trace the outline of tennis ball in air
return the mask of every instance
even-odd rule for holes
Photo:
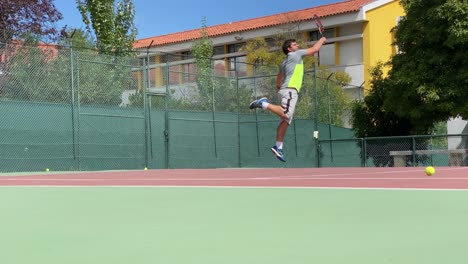
[[[49,172],[49,168],[46,168],[45,171],[48,172]]]
[[[145,166],[144,170],[148,170],[147,166],[146,168]]]
[[[425,172],[427,176],[431,176],[435,174],[435,168],[431,166],[427,166],[429,167],[426,167]]]

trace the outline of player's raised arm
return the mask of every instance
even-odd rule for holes
[[[318,52],[322,46],[326,41],[326,39],[325,37],[321,37],[314,45],[306,50],[306,55],[312,55]]]

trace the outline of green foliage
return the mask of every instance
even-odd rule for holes
[[[246,46],[241,50],[246,52],[247,56],[246,61],[249,63],[267,65],[280,65],[285,56],[281,48],[284,40],[286,39],[285,34],[277,34],[273,40],[274,45],[275,43],[275,48],[270,47],[263,37],[258,37],[247,41]],[[305,57],[304,62],[305,68],[311,68],[316,61],[315,57]],[[302,47],[306,47],[307,40],[302,38],[296,38],[298,44]]]
[[[328,67],[323,66],[316,72],[316,76],[314,78],[314,73],[305,75],[302,88],[300,92],[300,97],[297,106],[295,116],[298,118],[313,118],[317,117],[317,121],[328,124],[329,123],[338,126],[344,126],[344,118],[350,107],[350,100],[344,92],[342,85],[349,83],[350,78],[345,72],[334,72],[332,73]],[[315,107],[315,97],[317,97],[317,107]],[[315,110],[318,110],[315,116]]]
[[[206,21],[204,17],[202,20],[202,28],[200,31],[201,38],[196,41],[193,45],[192,49],[192,53],[196,63],[198,71],[197,80],[200,96],[200,104],[208,110],[212,104],[213,99],[213,91],[212,70],[212,66],[213,46],[212,42],[209,38],[207,30]]]
[[[2,81],[3,88],[0,92],[0,97],[11,100],[22,101],[30,101],[53,102],[61,103],[70,101],[70,94],[69,87],[70,79],[69,75],[70,69],[70,64],[65,64],[60,60],[54,57],[54,50],[50,49],[30,47],[18,47],[10,57],[6,76]]]
[[[393,85],[389,79],[383,77],[383,72],[384,64],[380,62],[376,66],[371,69],[371,81],[369,94],[365,97],[363,101],[355,101],[352,106],[352,125],[357,138],[369,137],[390,136],[399,136],[412,134],[413,127],[411,122],[409,119],[398,116],[395,112],[386,110],[384,104],[387,99],[389,91],[391,91]]]
[[[89,52],[82,52],[78,54],[77,59],[80,59],[78,72],[80,97],[80,102],[84,104],[109,105],[113,105],[118,106],[121,102],[122,93],[125,89],[134,88],[136,81],[132,75],[131,69],[133,60],[131,58],[102,55]]]
[[[92,38],[89,33],[81,29],[71,29],[64,32],[67,37],[64,38],[59,41],[59,45],[63,45],[65,46],[69,45],[73,47],[73,50],[77,51],[81,51],[88,52],[93,49],[95,48],[95,46]]]
[[[136,82],[131,71],[133,61],[131,58],[100,55],[94,51],[86,49],[79,51],[72,52],[68,49],[59,49],[55,46],[46,47],[22,47],[18,46],[9,58],[8,71],[5,78],[1,79],[3,88],[0,92],[0,97],[12,100],[48,102],[59,103],[71,103],[72,89],[74,93],[74,98],[83,104],[120,106],[122,92],[126,89],[131,89]]]
[[[362,102],[355,102],[353,109],[353,127],[358,137],[371,136],[390,136],[420,134],[428,134],[432,132],[436,124],[444,123],[451,117],[460,116],[468,118],[468,94],[466,90],[468,83],[468,2],[459,0],[436,0],[432,1],[418,0],[403,0],[401,2],[407,13],[396,29],[396,44],[401,52],[394,56],[389,63],[391,69],[387,77],[383,77],[382,70],[383,64],[378,64],[372,71],[371,91]],[[438,125],[434,131],[442,129]]]
[[[468,119],[468,94],[465,90],[468,86],[468,2],[463,0],[438,0],[432,1],[414,0],[412,1],[401,1],[407,12],[407,14],[396,29],[396,42],[401,52],[393,57],[391,61],[392,68],[389,73],[389,81],[394,84],[384,103],[384,108],[388,111],[392,111],[402,117],[410,119],[414,125],[422,128],[427,127],[436,122],[445,121],[451,117],[460,116]]]
[[[385,103],[387,102],[389,94],[394,90],[395,84],[391,79],[385,78],[383,72],[384,64],[380,62],[371,69],[371,88],[368,94],[365,96],[363,101],[354,101],[352,107],[352,124],[356,137],[360,138],[369,137],[385,137],[425,134],[432,130],[432,124],[425,123],[424,125],[416,124],[411,120],[405,117],[399,115],[393,111],[389,110]],[[400,149],[402,144],[401,139],[390,139],[388,140],[373,140],[366,145],[367,157],[371,159],[375,166],[393,166],[393,159],[388,157],[389,151]],[[414,143],[415,149],[426,149],[429,142],[427,138],[418,138]],[[419,156],[416,162],[425,162],[427,156]],[[413,149],[413,142],[407,142],[407,148]],[[412,162],[409,158],[407,165],[412,167]],[[361,147],[360,142],[357,146]]]
[[[85,31],[81,29],[67,29],[69,30],[64,30],[63,33],[65,37],[61,39],[58,43],[59,45],[72,47],[71,48],[75,51],[80,51],[89,52],[94,49],[96,49],[96,46],[93,39],[89,33],[89,32]]]
[[[281,49],[276,50],[272,51],[271,47],[268,45],[264,38],[258,37],[251,40],[247,41],[246,45],[243,49],[247,55],[246,62],[253,64],[259,64],[260,61],[264,65],[279,65],[285,56]],[[282,44],[277,45],[281,46]]]
[[[251,90],[245,89],[246,87],[241,85],[237,88],[238,84],[234,79],[223,77],[218,77],[214,79],[214,107],[215,111],[220,112],[229,112],[248,111],[249,109],[244,107],[249,104],[251,100]]]
[[[115,7],[114,0],[76,0],[78,9],[89,32],[91,32],[91,28],[92,28],[96,37],[97,47],[101,53],[121,55],[129,55],[131,53],[137,32],[134,22],[135,12],[132,0],[120,0]]]

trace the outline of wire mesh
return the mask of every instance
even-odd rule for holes
[[[34,47],[19,45],[2,45],[2,69],[0,77],[0,106],[3,116],[0,122],[0,156],[2,160],[1,171],[39,171],[48,168],[52,170],[73,170],[135,168],[144,166],[145,146],[144,141],[145,137],[143,108],[126,107],[128,98],[124,98],[125,92],[136,87],[138,82],[132,72],[134,59],[105,56],[91,52],[77,52],[72,49],[50,45],[41,45]]]
[[[420,166],[428,164],[466,164],[466,136],[455,137],[355,139],[349,125],[349,99],[342,84],[326,70],[315,68],[306,70],[293,122],[287,132],[284,149],[288,164],[279,163],[268,149],[274,144],[279,118],[262,109],[251,110],[248,106],[252,100],[266,96],[271,103],[278,103],[276,84],[277,67],[258,64],[249,64],[238,58],[213,59],[210,68],[199,69],[193,58],[186,54],[144,54],[139,57],[118,57],[99,54],[91,50],[75,50],[69,46],[40,45],[32,47],[15,44],[1,44],[0,49],[0,110],[2,114],[0,121],[0,171],[77,170],[165,168],[254,167],[303,167],[356,165],[369,166]],[[314,131],[319,131],[319,141],[313,138]],[[346,141],[333,142],[334,139],[349,139],[349,146]],[[353,92],[363,87],[355,86]]]

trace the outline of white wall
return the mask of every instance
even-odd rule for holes
[[[460,118],[456,118],[454,119],[450,119],[447,124],[447,133],[450,134],[468,134],[468,120],[464,120]],[[449,137],[448,140],[448,149],[468,149],[468,137],[464,136],[466,137]],[[468,165],[468,154],[464,154],[463,159],[463,163],[465,166]]]
[[[464,120],[460,118],[454,118],[456,119],[451,119],[448,121],[447,128],[447,133],[450,134],[468,134],[468,120]]]

